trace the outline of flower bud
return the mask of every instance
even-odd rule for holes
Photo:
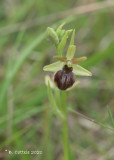
[[[47,30],[47,35],[50,40],[55,44],[58,44],[59,43],[59,39],[57,34],[54,30],[53,28],[48,27]]]
[[[61,40],[63,37],[65,33],[65,30],[61,29],[63,30],[59,31],[58,38],[59,36],[59,40]]]

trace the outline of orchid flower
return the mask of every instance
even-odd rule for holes
[[[74,58],[75,53],[76,49],[76,46],[74,44],[75,31],[73,31],[69,47],[68,46],[68,50],[66,54],[66,57],[63,57],[62,54],[58,54],[58,56],[54,56],[53,58],[57,60],[57,62],[44,66],[43,70],[46,71],[54,72],[55,73],[54,78],[54,80],[58,88],[62,90],[65,90],[75,85],[76,81],[75,76],[79,75],[80,76],[92,76],[91,72],[90,72],[84,68],[77,64],[79,63],[86,60],[87,59],[86,57]],[[56,36],[57,42],[56,46],[57,50],[59,47],[59,51],[61,51],[62,52],[67,40],[68,36],[68,34],[67,37],[66,39],[65,34],[65,32],[63,37],[61,41],[62,42],[59,42],[59,38],[57,37],[58,35],[56,33],[58,30],[55,32],[53,31]],[[66,31],[67,34],[69,33]],[[62,45],[63,43],[64,45]]]

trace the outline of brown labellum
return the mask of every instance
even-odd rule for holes
[[[73,68],[72,67],[68,67],[66,64],[61,71],[60,69],[58,72],[57,71],[54,77],[54,80],[57,86],[60,90],[65,90],[69,88],[74,84],[76,79],[75,80],[75,76],[73,72],[72,73]]]

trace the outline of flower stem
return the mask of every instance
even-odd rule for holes
[[[63,131],[63,142],[64,156],[64,160],[69,160],[69,156],[68,143],[68,128],[67,121],[66,117],[64,121],[63,119],[63,129],[62,127]]]
[[[63,119],[62,123],[63,127],[62,128],[62,136],[63,144],[64,156],[64,160],[69,160],[69,149],[68,134],[68,130],[67,115],[66,100],[66,91],[62,91],[61,94],[62,101],[61,101],[63,109],[64,115],[65,118]]]

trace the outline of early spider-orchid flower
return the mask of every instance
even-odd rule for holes
[[[86,76],[90,76],[92,75],[91,72],[90,72],[79,65],[78,64],[78,63],[83,61],[87,59],[86,57],[77,58],[73,58],[74,56],[75,51],[76,47],[75,45],[70,45],[68,49],[68,51],[66,57],[55,56],[52,58],[54,58],[60,61],[58,61],[49,65],[45,66],[44,66],[43,70],[46,71],[55,72],[54,79],[55,82],[58,88],[62,90],[65,90],[69,88],[75,83],[76,79],[75,80],[75,75]]]
[[[91,72],[90,72],[79,65],[77,64],[79,63],[86,60],[87,59],[86,57],[74,58],[73,59],[76,50],[76,46],[74,44],[73,46],[74,42],[75,30],[72,35],[71,41],[69,46],[68,49],[66,56],[67,57],[59,56],[54,56],[53,58],[58,60],[58,61],[49,65],[44,66],[43,70],[46,71],[54,72],[55,73],[54,76],[54,81],[59,89],[61,90],[65,90],[72,87],[73,85],[74,87],[76,83],[77,84],[75,75],[86,76],[92,76]],[[55,32],[54,34],[56,34]]]

